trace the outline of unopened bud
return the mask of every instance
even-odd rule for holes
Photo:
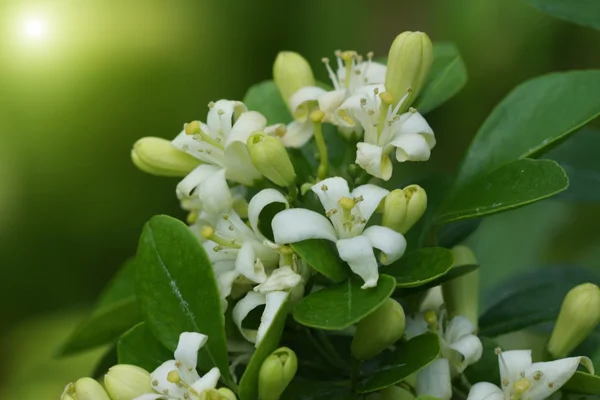
[[[237,398],[234,392],[228,388],[219,388],[221,389],[217,389],[217,391],[221,397],[220,396],[220,400],[237,400]]]
[[[600,321],[600,289],[596,284],[586,283],[577,286],[570,290],[563,301],[557,321],[547,346],[547,350],[553,358],[563,358],[569,355],[593,330]]]
[[[131,365],[120,364],[110,368],[104,379],[105,388],[112,400],[130,400],[145,394],[154,392],[151,382],[150,374],[145,370],[139,367]]]
[[[172,177],[183,177],[201,164],[200,160],[178,149],[165,139],[154,137],[146,137],[139,140],[135,143],[131,152],[131,157],[134,164],[141,170],[154,175]]]
[[[295,181],[296,175],[291,161],[283,144],[278,139],[260,132],[255,132],[247,139],[247,147],[253,164],[261,173],[261,174],[274,183],[282,187],[290,187]]]
[[[102,385],[92,378],[82,378],[73,383],[67,385],[61,397],[61,400],[111,400]]]
[[[278,89],[283,99],[289,107],[289,100],[293,94],[303,87],[310,86],[315,86],[315,82],[312,70],[309,64],[300,54],[293,52],[285,51],[278,54],[274,63],[273,70],[273,78]]]
[[[211,389],[205,390],[199,395],[200,400],[237,400],[237,398],[231,390],[227,388],[222,388],[220,389]]]
[[[268,357],[265,360],[260,368],[258,386],[260,400],[278,400],[294,377],[297,370],[297,358],[295,353],[290,349],[286,347],[282,347],[275,351]]]
[[[351,344],[351,350],[353,357],[359,360],[366,360],[371,359],[402,338],[405,330],[405,314],[401,305],[395,300],[388,298],[381,306],[358,323],[356,329],[356,333]]]
[[[409,185],[403,189],[406,200],[406,216],[398,231],[403,234],[407,232],[416,224],[426,211],[427,205],[427,195],[424,189],[418,185]]]
[[[396,105],[402,100],[402,104],[399,110],[399,113],[406,111],[416,98],[425,84],[433,59],[433,47],[430,39],[425,33],[419,32],[409,32],[407,31],[397,36],[391,46],[389,51],[385,84],[386,91],[392,95],[393,99],[393,104]]]
[[[395,189],[386,196],[383,205],[382,225],[399,232],[403,225],[406,218],[407,210],[407,204],[406,197],[403,190],[399,189]]]
[[[442,284],[442,291],[445,305],[450,317],[453,318],[460,315],[466,317],[474,326],[477,330],[478,325],[479,309],[479,281],[480,279],[479,270],[474,271],[449,281]],[[452,248],[454,259],[453,267],[477,264],[477,260],[471,249],[463,245],[459,245]]]

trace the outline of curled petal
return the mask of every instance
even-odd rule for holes
[[[215,133],[222,131],[225,136],[228,136],[231,131],[232,125],[237,118],[244,112],[248,110],[242,102],[227,100],[218,100],[210,109],[207,118],[207,124],[211,133]]]
[[[452,343],[456,342],[463,337],[473,334],[476,330],[474,325],[465,317],[461,316],[456,316],[449,322],[446,328],[445,333],[445,338],[447,342]]]
[[[288,296],[288,292],[280,291],[274,291],[266,294],[266,306],[261,318],[261,322],[258,329],[255,346],[258,347],[258,346],[268,331],[277,313],[282,306],[286,300]]]
[[[319,109],[324,112],[327,119],[329,120],[336,109],[338,109],[344,101],[347,95],[347,91],[344,89],[340,90],[334,90],[323,94],[318,98]]]
[[[287,125],[285,134],[281,137],[281,141],[286,147],[299,148],[303,146],[313,137],[314,133],[314,124],[309,120],[302,122],[298,121],[294,121]]]
[[[180,362],[183,367],[187,369],[195,369],[197,364],[197,358],[199,349],[207,342],[208,338],[207,336],[196,332],[184,332],[180,334],[178,345],[174,353],[175,359]]]
[[[227,137],[225,143],[225,147],[227,147],[234,142],[241,142],[245,147],[248,137],[255,131],[261,131],[266,127],[267,121],[265,117],[261,113],[254,111],[243,112],[235,123],[232,128],[230,133]]]
[[[405,252],[407,243],[403,235],[389,228],[381,226],[371,226],[363,231],[362,235],[366,236],[370,241],[372,246],[383,252],[384,256],[381,261],[383,265],[388,265],[399,259]]]
[[[226,299],[231,293],[232,287],[236,279],[240,276],[239,272],[235,270],[231,270],[218,275],[217,280],[220,295],[222,306],[222,311],[223,313],[227,310],[228,306]]]
[[[469,334],[452,343],[450,343],[449,348],[461,354],[460,361],[455,365],[458,372],[461,373],[466,369],[466,367],[475,363],[481,358],[483,350],[482,344],[479,338],[475,335]]]
[[[424,137],[418,134],[402,134],[393,140],[390,144],[396,148],[396,158],[399,162],[410,161],[426,161],[429,159],[431,152],[430,148]]]
[[[353,272],[361,277],[364,281],[363,289],[377,286],[378,276],[378,267],[370,240],[365,236],[360,235],[353,238],[338,240],[336,243],[340,258],[347,262]]]
[[[391,160],[387,155],[383,156],[383,149],[377,145],[363,142],[357,144],[356,160],[355,162],[368,172],[372,176],[388,181],[390,179],[393,171],[393,166]]]
[[[399,121],[394,126],[395,135],[412,134],[419,134],[425,139],[430,149],[434,147],[436,143],[436,140],[433,131],[421,114],[417,112],[408,112],[401,115]]]
[[[238,141],[235,141],[225,148],[224,156],[225,158],[225,164],[227,171],[227,179],[249,186],[254,185],[255,181],[262,179],[262,174],[254,167],[245,144]]]
[[[243,243],[236,260],[236,269],[239,273],[255,283],[263,283],[267,278],[262,262],[257,257],[252,241],[247,241]]]
[[[301,122],[305,122],[307,120],[310,109],[310,103],[312,102],[316,103],[321,96],[327,92],[323,89],[315,86],[308,86],[300,89],[293,94],[289,100],[289,106],[295,119]]]
[[[213,367],[212,369],[199,379],[190,386],[196,393],[201,394],[207,390],[216,388],[218,382],[220,378],[220,372],[217,367]]]
[[[317,195],[325,211],[339,207],[338,201],[342,198],[351,196],[348,184],[346,180],[340,177],[332,177],[321,181],[312,186],[311,190]]]
[[[217,214],[227,211],[231,208],[233,201],[225,176],[226,171],[224,169],[220,169],[202,181],[199,186],[198,191],[198,195],[203,209],[208,213]]]
[[[362,200],[357,205],[360,211],[362,217],[368,221],[381,202],[389,193],[389,191],[373,184],[367,184],[355,188],[350,195],[355,198],[362,196]]]
[[[443,400],[450,400],[452,396],[451,377],[448,360],[443,358],[439,358],[417,373],[417,392],[419,396],[431,396]]]
[[[169,393],[169,395],[175,398],[183,398],[187,391],[184,387],[180,387],[176,384],[169,382],[167,378],[170,372],[175,371],[180,372],[176,360],[170,360],[165,362],[157,368],[151,373],[152,386],[158,393]],[[193,378],[199,378],[199,377],[195,369],[191,371],[197,375]],[[181,379],[185,379],[183,375]]]
[[[273,271],[266,281],[256,286],[253,290],[263,293],[267,293],[275,291],[284,291],[292,289],[301,283],[302,277],[296,273],[288,266],[282,266]]]
[[[258,331],[251,329],[242,328],[242,322],[251,311],[260,306],[266,304],[266,295],[258,292],[248,292],[245,297],[236,304],[232,311],[232,317],[233,321],[238,328],[245,339],[252,343],[255,343]]]
[[[336,242],[337,238],[336,232],[330,222],[327,218],[313,211],[305,209],[288,209],[276,214],[272,221],[272,225],[275,243],[280,244],[294,243],[308,239],[325,239]]]
[[[191,196],[195,189],[205,180],[220,170],[220,168],[216,166],[206,164],[202,164],[189,173],[185,178],[178,183],[176,191],[177,196],[180,200]]]
[[[470,390],[468,395],[467,400],[505,400],[505,396],[502,390],[497,386],[487,382],[480,382],[472,386]]]
[[[586,357],[571,357],[548,362],[540,362],[531,364],[525,371],[525,376],[531,380],[531,387],[527,394],[528,397],[535,399],[545,399],[558,390],[571,378],[576,371],[580,363],[587,366],[591,365],[591,360]],[[532,377],[541,372],[541,377],[538,381]]]
[[[258,226],[260,213],[267,206],[274,203],[283,203],[288,209],[289,205],[284,195],[274,189],[264,189],[255,195],[251,200],[248,207],[248,219],[252,228],[256,234],[261,240],[266,240],[265,236],[260,233]]]

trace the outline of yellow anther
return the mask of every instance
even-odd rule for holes
[[[224,114],[224,110],[220,109],[217,111],[217,113],[220,117],[221,116]]]
[[[181,378],[177,370],[172,370],[174,371],[170,371],[167,376],[167,380],[168,382],[176,384],[180,382],[181,380]]]
[[[495,354],[498,355],[502,354],[502,349],[499,347],[498,347],[494,349]]]
[[[329,58],[325,57],[324,57],[320,60],[324,63],[329,63]]]
[[[185,133],[188,135],[194,135],[199,134],[202,132],[200,122],[198,121],[193,121],[185,125]]]
[[[553,389],[554,387],[554,383],[553,382],[549,382],[548,385],[549,388]]]
[[[379,96],[382,102],[387,105],[391,105],[393,103],[393,99],[392,95],[388,92],[387,91],[379,94]]]
[[[501,382],[504,387],[506,387],[510,384],[509,383],[508,379],[505,378],[501,380],[503,381]]]
[[[346,210],[352,210],[356,204],[353,198],[347,197],[342,197],[338,202],[343,209]]]
[[[328,187],[324,184],[321,185],[321,190],[323,191],[327,191],[328,189]]]
[[[280,126],[279,124],[275,130],[275,136],[279,137],[283,137],[287,132],[287,129],[285,125],[281,124]]]
[[[212,101],[211,100],[208,104],[208,108],[211,109],[215,106],[215,103]]]
[[[367,53],[367,57],[370,59],[372,59],[374,55],[374,53],[375,52],[371,51]]]
[[[410,107],[408,111],[412,114],[413,114],[417,113],[417,109],[413,107]]]
[[[318,123],[322,121],[325,115],[323,111],[316,109],[318,110],[313,110],[310,114],[310,118],[313,123]]]
[[[533,375],[533,379],[537,381],[538,381],[542,378],[543,374],[541,371],[535,371]]]
[[[513,384],[513,388],[516,395],[521,395],[526,392],[530,388],[531,384],[529,380],[525,378],[521,378]]]
[[[424,313],[424,319],[427,323],[431,329],[435,329],[437,326],[437,315],[435,311],[433,310],[429,310]]]
[[[212,227],[208,226],[206,226],[202,228],[201,232],[201,236],[206,239],[209,239],[214,235],[215,231]]]
[[[340,50],[335,50],[334,53],[336,57],[341,57],[342,55],[342,51]]]

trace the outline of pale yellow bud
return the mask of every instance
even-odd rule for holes
[[[290,349],[286,347],[282,347],[272,353],[263,363],[259,372],[259,400],[278,400],[294,377],[297,370],[297,358],[295,353]]]
[[[200,160],[178,149],[165,139],[154,137],[146,137],[139,140],[135,143],[131,152],[131,157],[134,164],[141,170],[148,173],[159,176],[176,177],[183,177],[201,164]]]
[[[382,225],[394,230],[400,232],[406,218],[407,210],[407,201],[403,190],[399,189],[395,189],[388,194],[385,198],[383,205]]]
[[[222,400],[237,400],[237,398],[233,391],[227,388],[221,388],[217,390],[217,391],[221,397],[219,398]]]
[[[433,59],[433,47],[430,39],[425,33],[419,32],[404,32],[398,35],[392,44],[389,51],[385,84],[386,91],[392,95],[394,105],[396,105],[406,96],[399,111],[401,113],[407,110],[417,97],[425,85],[426,81]]]
[[[297,91],[303,87],[308,86],[315,86],[315,82],[312,70],[308,62],[298,53],[285,51],[278,54],[274,63],[273,70],[273,78],[282,97],[288,106],[290,97]]]
[[[371,359],[402,338],[405,330],[405,314],[401,305],[395,300],[388,298],[380,307],[359,322],[356,327],[356,332],[351,345],[351,350],[353,357],[359,360],[366,360]]]
[[[261,174],[274,183],[282,187],[288,187],[294,184],[296,177],[295,171],[288,154],[283,144],[278,139],[260,132],[255,132],[247,139],[247,146],[250,157],[254,165]]]
[[[130,400],[144,394],[153,393],[150,374],[145,370],[139,367],[131,365],[120,364],[110,368],[104,379],[105,387],[112,400]]]
[[[474,271],[442,284],[442,291],[445,305],[450,317],[453,318],[460,315],[466,317],[477,329],[478,325],[479,309],[479,283],[480,277],[479,270]],[[473,252],[466,246],[460,245],[452,248],[454,259],[453,267],[478,264]]]
[[[418,185],[409,185],[403,189],[406,200],[406,216],[398,231],[403,234],[407,232],[416,224],[426,211],[427,205],[427,195],[424,189]]]
[[[550,339],[547,345],[547,349],[550,355],[555,358],[563,358],[569,355],[582,341],[586,339],[600,321],[600,289],[596,284],[586,283],[577,286],[570,290],[563,301],[558,318]]]
[[[110,400],[110,399],[104,388],[95,380],[91,378],[82,378],[73,383],[69,384],[65,389],[61,397],[61,400]]]

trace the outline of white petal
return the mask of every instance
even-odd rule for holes
[[[353,190],[350,197],[358,197],[362,196],[363,200],[358,203],[358,207],[362,217],[368,221],[379,205],[382,200],[389,194],[389,191],[373,184],[368,184],[357,187]]]
[[[467,400],[506,400],[503,391],[497,386],[487,382],[479,382],[472,386],[470,390],[468,395]]]
[[[298,121],[294,121],[287,125],[286,129],[286,133],[281,137],[281,141],[286,147],[299,148],[303,146],[313,137],[314,131],[314,124],[309,120],[302,122]]]
[[[253,244],[250,240],[243,243],[236,260],[236,270],[242,275],[256,283],[264,282],[267,278],[263,264],[257,258]]]
[[[460,360],[455,366],[458,372],[461,373],[466,369],[466,367],[475,363],[481,358],[483,350],[482,344],[480,340],[476,335],[471,334],[462,337],[457,341],[450,343],[449,348],[461,354]]]
[[[365,127],[370,124],[369,118],[363,109],[361,102],[364,97],[365,96],[356,94],[349,97],[334,111],[333,119],[336,124],[348,128],[355,128],[358,126]]]
[[[215,268],[215,264],[226,263],[230,263],[234,264],[238,253],[238,249],[228,248],[223,248],[219,251],[215,251],[217,244],[214,242],[206,240],[203,244],[209,258],[213,263],[213,267],[217,276],[217,268]],[[224,265],[220,268],[227,268],[227,270],[231,270],[228,266]]]
[[[378,276],[378,267],[370,240],[365,236],[359,236],[352,238],[338,240],[336,243],[339,254],[342,259],[347,262],[353,272],[361,277],[365,282],[362,288],[364,289],[377,286]]]
[[[452,396],[452,392],[450,370],[448,360],[443,358],[439,358],[417,373],[417,392],[419,396],[431,396],[443,400],[450,400]]]
[[[524,373],[528,367],[532,364],[531,350],[513,350],[509,351],[504,351],[498,355],[499,361],[499,368],[502,381],[507,380],[511,385],[521,378],[521,373]]]
[[[424,137],[430,149],[434,147],[436,143],[434,132],[419,112],[408,112],[401,115],[398,122],[393,125],[394,130],[396,135],[413,134],[418,134]]]
[[[178,345],[174,353],[175,359],[181,363],[184,368],[189,369],[196,369],[198,352],[201,347],[207,342],[208,338],[207,336],[196,332],[182,332],[179,337]]]
[[[545,399],[558,390],[573,376],[581,362],[591,362],[587,357],[572,357],[548,362],[540,362],[531,364],[525,372],[526,378],[530,379],[531,387],[526,396],[536,400]],[[538,371],[542,373],[541,379],[537,381],[533,378],[534,374]]]
[[[245,297],[240,300],[234,307],[232,311],[232,317],[233,321],[240,331],[246,340],[252,343],[256,343],[257,330],[247,329],[242,327],[242,322],[251,311],[257,307],[266,304],[266,295],[256,292],[248,292]]]
[[[232,270],[218,275],[217,280],[220,296],[222,304],[222,310],[223,314],[227,310],[228,304],[226,300],[231,293],[232,287],[234,282],[240,275],[238,271]]]
[[[222,100],[218,100],[209,111],[207,118],[207,124],[211,132],[214,133],[222,131],[225,136],[229,135],[234,120],[240,115],[247,110],[244,104],[238,101]]]
[[[405,251],[407,243],[403,235],[389,228],[381,226],[371,226],[363,231],[362,235],[368,237],[372,246],[382,251],[385,255],[381,261],[383,265],[388,265],[401,258]]]
[[[338,177],[332,177],[321,181],[312,186],[311,190],[317,195],[324,209],[328,210],[339,206],[338,201],[343,197],[349,197],[351,196],[348,184],[344,178]]]
[[[430,148],[424,137],[418,134],[403,134],[391,141],[390,145],[396,147],[396,158],[399,162],[410,161],[427,161],[429,158],[431,153]]]
[[[290,208],[285,196],[275,189],[264,189],[255,195],[251,200],[248,206],[248,219],[253,230],[261,240],[267,239],[260,232],[258,226],[260,213],[267,206],[274,203],[281,203],[285,204],[286,208]]]
[[[393,171],[393,166],[391,160],[387,155],[383,156],[383,149],[377,145],[363,142],[358,142],[357,147],[356,158],[355,162],[359,165],[371,175],[375,177],[380,178],[386,181],[390,179]]]
[[[254,111],[247,111],[249,112],[244,112],[234,124],[230,133],[227,137],[225,143],[225,147],[227,147],[234,142],[240,142],[245,146],[248,138],[254,131],[261,131],[265,128],[267,121],[265,117],[261,113]]]
[[[254,167],[247,150],[245,143],[235,141],[225,148],[225,163],[227,171],[227,178],[236,182],[249,186],[254,185],[255,181],[262,179],[262,174]]]
[[[303,123],[307,119],[309,111],[309,106],[310,102],[317,102],[320,96],[327,92],[323,89],[315,86],[308,86],[300,89],[292,95],[289,101],[290,108],[295,119]]]
[[[406,320],[405,337],[407,341],[417,336],[420,336],[428,331],[428,325],[423,316],[423,313],[419,313],[412,317],[409,315],[406,316]]]
[[[192,171],[182,180],[181,180],[177,186],[176,192],[179,199],[184,199],[187,197],[191,196],[193,191],[205,180],[220,170],[220,168],[216,166],[206,164],[202,164],[197,167]]]
[[[218,214],[230,210],[233,203],[232,197],[225,176],[226,170],[220,169],[202,181],[198,189],[198,193],[203,209],[209,213]]]
[[[294,243],[308,239],[326,239],[332,241],[337,241],[337,235],[330,222],[327,218],[313,211],[305,209],[288,209],[276,214],[272,221],[272,225],[275,243],[280,244]]]
[[[194,135],[190,135],[186,134],[185,129],[188,124],[184,124],[184,128],[171,142],[171,144],[180,150],[184,151],[189,154],[197,158],[202,159],[198,156],[201,154],[200,150],[203,150],[207,147],[200,141],[195,139]],[[200,125],[202,130],[206,132],[208,129],[206,125],[201,123]]]
[[[368,66],[366,70],[365,78],[367,79],[367,84],[381,84],[385,82],[385,77],[387,69],[386,65],[376,62],[371,61]]]
[[[196,393],[201,394],[205,391],[211,389],[215,389],[220,378],[220,372],[217,367],[213,367],[213,368],[198,380],[191,385],[191,387]]]
[[[449,322],[445,330],[445,338],[448,343],[453,343],[458,341],[463,337],[473,334],[475,331],[475,327],[466,317],[462,316],[456,316]]]
[[[158,393],[169,393],[169,396],[175,398],[183,398],[187,390],[186,389],[168,381],[167,378],[168,374],[173,371],[179,371],[178,367],[175,360],[170,360],[165,362],[151,373],[152,386]]]
[[[330,120],[335,110],[341,106],[345,99],[347,95],[347,91],[344,89],[340,90],[334,90],[323,94],[319,97],[318,102],[320,110],[324,112],[327,120]]]
[[[266,293],[276,291],[282,291],[289,290],[299,285],[302,280],[301,276],[293,271],[289,266],[284,266],[278,268],[273,271],[266,281],[255,287],[254,290],[262,293]]]
[[[285,301],[288,296],[288,292],[279,291],[267,293],[266,296],[266,306],[261,318],[261,322],[257,333],[255,347],[258,347],[271,325],[277,313]]]
[[[419,307],[419,311],[423,312],[425,311],[432,310],[437,312],[442,306],[444,303],[442,291],[440,284],[428,291],[425,297],[422,301]]]

